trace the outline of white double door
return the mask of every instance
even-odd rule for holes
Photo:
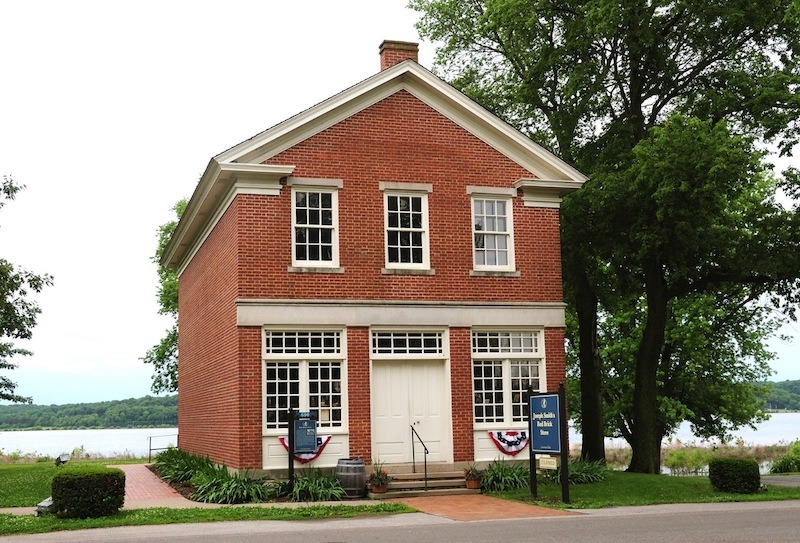
[[[428,462],[452,461],[451,428],[449,381],[444,360],[374,360],[372,367],[372,424],[373,458],[386,463],[412,463],[412,426],[429,450]],[[416,462],[424,462],[423,447],[415,437],[414,454]]]

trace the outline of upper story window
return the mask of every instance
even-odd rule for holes
[[[474,195],[472,199],[473,249],[474,269],[481,270],[514,271],[513,229],[511,207],[511,199],[496,196]]]
[[[381,183],[381,189],[384,190],[386,269],[407,269],[426,270],[430,269],[429,256],[428,201],[428,193],[432,190],[431,185],[410,183]]]
[[[338,188],[341,188],[341,183],[334,180],[291,179],[292,189],[292,265],[298,267],[318,267],[335,268],[339,266],[338,241]]]

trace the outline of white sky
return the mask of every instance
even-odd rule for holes
[[[9,174],[28,187],[0,211],[0,256],[31,271],[52,274],[56,283],[37,297],[42,310],[32,341],[25,344],[35,355],[16,359],[21,367],[5,374],[18,383],[17,392],[39,404],[85,402],[139,397],[150,393],[151,368],[139,360],[170,326],[168,318],[157,316],[155,265],[151,262],[158,226],[172,218],[170,208],[180,198],[189,196],[211,157],[379,71],[378,45],[385,39],[420,41],[414,27],[418,15],[405,7],[408,0],[204,1],[180,2],[141,0],[134,3],[76,0],[0,1],[0,175]],[[800,379],[797,343],[776,342],[772,345],[780,352],[776,379]],[[435,47],[420,42],[420,63],[430,68]],[[787,331],[800,337],[797,324]]]

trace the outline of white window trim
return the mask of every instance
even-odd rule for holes
[[[338,192],[342,185],[339,180],[308,179],[298,178],[290,178],[290,182],[286,183],[292,187],[291,196],[291,249],[292,263],[291,268],[302,269],[310,269],[319,268],[340,270],[339,265],[339,225]],[[331,262],[321,261],[297,260],[295,246],[296,242],[296,192],[318,192],[331,194],[332,208],[332,258]]]
[[[428,193],[433,191],[426,188],[431,186],[426,184],[396,183],[381,182],[380,186],[384,194],[384,244],[385,270],[430,270],[430,247]],[[421,198],[422,214],[422,255],[423,261],[419,263],[389,263],[388,239],[389,227],[389,218],[388,200],[389,196],[401,197],[405,196]],[[403,187],[403,190],[395,190],[395,186]]]
[[[527,428],[527,421],[513,421],[513,408],[511,384],[512,379],[510,369],[512,361],[534,361],[538,363],[539,373],[539,392],[547,392],[547,378],[543,329],[538,328],[514,329],[492,329],[473,328],[469,337],[472,343],[472,332],[503,332],[522,331],[534,333],[538,339],[536,353],[511,353],[507,352],[487,353],[477,353],[471,350],[470,375],[472,391],[472,418],[474,430],[493,430]],[[500,361],[503,366],[503,403],[504,421],[498,422],[475,422],[475,396],[473,368],[475,360],[484,361]]]
[[[515,265],[514,225],[513,220],[513,201],[512,197],[498,191],[499,193],[484,193],[471,192],[472,196],[470,200],[471,222],[471,242],[473,261],[473,271],[482,272],[490,272],[494,271],[515,273],[517,271]],[[475,200],[487,200],[502,201],[506,203],[506,220],[508,240],[508,263],[505,265],[479,265],[476,263],[475,230]]]
[[[346,329],[310,326],[304,327],[271,326],[262,328],[262,373],[261,377],[262,385],[262,436],[286,436],[289,428],[267,428],[266,415],[266,396],[267,392],[266,369],[266,364],[272,362],[299,363],[299,373],[300,377],[298,393],[300,400],[300,410],[310,411],[308,370],[310,362],[340,362],[341,388],[340,394],[341,400],[341,426],[320,428],[318,433],[334,435],[349,434],[348,388],[347,340]],[[303,354],[276,354],[266,353],[266,340],[265,331],[323,331],[340,333],[340,349],[338,354],[327,353]]]

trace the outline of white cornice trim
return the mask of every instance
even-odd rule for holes
[[[177,268],[181,273],[216,224],[238,194],[279,195],[281,187],[280,180],[293,172],[295,165],[238,164],[221,164],[212,160],[193,195],[161,259],[161,265]]]
[[[524,178],[515,182],[513,185],[515,189],[522,189],[523,195],[523,205],[529,207],[560,208],[561,202],[564,196],[579,189],[584,183],[575,180],[555,179],[530,179]]]
[[[272,325],[299,326],[313,325],[320,326],[407,326],[492,327],[565,327],[564,303],[529,303],[451,302],[444,301],[422,302],[375,300],[308,300],[286,299],[281,300],[255,299],[240,299],[236,301],[238,326],[268,326]]]

